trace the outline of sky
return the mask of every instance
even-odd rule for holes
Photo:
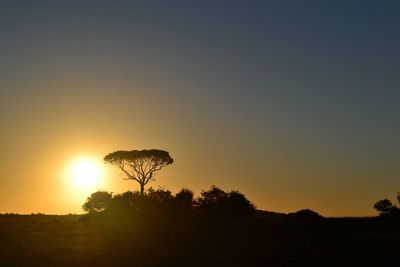
[[[100,189],[118,193],[139,188],[137,184],[125,180],[115,167],[103,163],[102,158],[111,151],[154,148],[168,150],[175,162],[161,171],[151,186],[167,188],[176,193],[183,187],[189,187],[197,194],[215,184],[225,190],[239,190],[260,209],[281,212],[310,208],[326,216],[368,216],[377,214],[372,207],[377,200],[394,197],[400,189],[400,89],[400,30],[400,2],[359,0],[328,1],[37,1],[0,1],[0,12],[0,213],[27,213],[36,212],[56,214],[83,213],[81,206],[90,192]],[[90,158],[99,163],[102,175],[98,188],[79,188],[70,181],[71,164],[81,158]]]

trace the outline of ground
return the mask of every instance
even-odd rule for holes
[[[381,218],[336,218],[305,220],[298,220],[279,214],[261,213],[250,219],[169,219],[153,217],[139,218],[115,217],[84,219],[79,215],[52,216],[48,215],[0,215],[0,258],[1,266],[87,266],[241,266],[358,266],[362,265],[383,266],[398,266],[400,251],[400,236],[399,221]]]

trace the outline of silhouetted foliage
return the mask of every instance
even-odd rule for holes
[[[254,213],[255,209],[254,205],[248,200],[244,196],[244,195],[236,191],[234,191],[227,193],[220,189],[215,186],[211,186],[210,190],[201,192],[201,196],[197,199],[196,204],[199,210],[200,214],[213,217],[243,217],[252,215]]]
[[[375,203],[374,208],[379,212],[382,214],[389,214],[393,207],[393,205],[391,201],[387,199],[383,199]]]
[[[128,191],[121,194],[117,194],[113,196],[110,207],[110,209],[114,210],[118,209],[127,211],[136,208],[137,201],[140,197],[140,193],[137,191]]]
[[[398,213],[398,208],[394,205],[393,205],[391,201],[387,199],[383,199],[375,203],[374,208],[379,212],[381,216],[392,215],[394,215]]]
[[[112,193],[109,193],[105,191],[97,191],[87,198],[86,202],[82,206],[84,210],[90,213],[96,213],[105,211],[110,205],[111,203],[112,197]]]
[[[392,203],[390,200],[385,198],[386,199],[380,200],[374,204],[374,209],[376,209],[379,213],[380,216],[390,216],[388,217],[396,216],[396,217],[400,216],[400,208]],[[397,197],[396,195],[397,200],[399,203],[400,205],[400,193],[397,193]]]
[[[296,220],[313,221],[322,219],[323,217],[318,213],[309,209],[304,209],[293,213],[290,213],[288,214],[289,218],[296,219]]]
[[[253,214],[255,210],[255,206],[241,193],[237,191],[231,191],[228,195],[228,200],[227,198],[228,206],[228,214],[235,216],[249,216]]]
[[[175,201],[181,205],[183,206],[190,207],[193,205],[194,192],[189,189],[183,188],[175,195]]]
[[[160,189],[162,188],[157,189],[149,188],[148,192],[145,194],[149,197],[148,198],[158,203],[159,204],[164,204],[172,200],[174,198],[169,190]]]
[[[151,188],[143,195],[138,192],[129,191],[122,194],[113,194],[103,191],[99,191],[92,194],[88,199],[83,206],[85,211],[91,214],[107,211],[111,214],[119,213],[134,214],[142,216],[160,216],[174,218],[192,217],[197,214],[201,216],[218,218],[229,217],[248,217],[255,213],[255,207],[244,195],[237,191],[232,191],[228,193],[214,186],[209,190],[201,192],[201,196],[195,200],[193,192],[188,189],[183,189],[174,196],[170,191],[162,188],[156,189]]]
[[[193,210],[194,199],[194,195],[193,191],[189,190],[190,189],[183,188],[176,194],[173,200],[172,211],[175,215],[175,216],[182,217],[189,217]]]
[[[149,182],[154,180],[154,177],[159,170],[168,165],[174,163],[172,158],[167,151],[153,149],[150,150],[142,150],[120,151],[116,151],[109,154],[104,157],[104,161],[108,163],[112,164],[116,166],[126,175],[128,180],[133,180],[139,183],[140,187],[140,194],[144,196],[144,188]]]
[[[140,199],[139,205],[139,209],[143,215],[160,216],[170,216],[170,205],[173,197],[170,191],[161,188],[157,189],[150,188]]]
[[[226,199],[227,195],[224,191],[220,189],[213,185],[209,190],[205,191],[203,190],[201,193],[201,197],[197,200],[199,205],[202,206],[206,206],[217,205],[217,204],[222,202]]]

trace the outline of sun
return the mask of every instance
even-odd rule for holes
[[[99,164],[96,160],[88,158],[79,158],[72,163],[70,169],[70,176],[72,183],[75,188],[86,189],[95,189],[100,183],[100,178],[102,173],[101,168]]]

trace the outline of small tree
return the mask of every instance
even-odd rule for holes
[[[386,199],[384,199],[375,203],[374,207],[380,214],[381,215],[387,215],[391,213],[395,207],[390,200]]]
[[[194,194],[191,190],[186,188],[182,188],[175,196],[175,200],[183,205],[185,205],[191,207],[191,206],[193,202]]]
[[[138,199],[141,197],[138,191],[128,191],[121,194],[117,194],[113,196],[110,208],[114,210],[117,209],[123,209],[127,210],[136,208],[135,205],[137,205]]]
[[[146,194],[148,198],[154,201],[159,204],[165,204],[172,200],[173,198],[171,191],[167,190],[161,188],[157,189],[150,188],[147,192]]]
[[[201,192],[201,196],[198,200],[201,205],[208,206],[214,206],[219,204],[223,202],[227,199],[227,193],[222,190],[214,185],[213,184],[209,190]]]
[[[237,191],[231,191],[228,195],[228,206],[229,212],[231,215],[238,216],[249,216],[255,212],[255,208],[254,204],[249,201],[243,194]]]
[[[160,150],[154,149],[149,150],[142,150],[120,151],[116,151],[109,154],[104,157],[104,161],[108,163],[112,164],[116,166],[127,176],[126,180],[133,180],[139,183],[140,187],[140,194],[143,195],[145,185],[154,179],[155,174],[164,167],[168,165],[174,163],[172,158],[167,151]]]
[[[208,216],[225,217],[244,217],[251,216],[255,211],[255,207],[244,195],[237,191],[232,191],[228,193],[213,185],[209,190],[201,192],[201,196],[197,200],[197,204],[199,211],[203,214]]]
[[[183,216],[188,215],[192,210],[192,209],[194,194],[190,189],[184,188],[183,188],[175,195],[174,202],[175,206],[175,210],[178,215]]]
[[[91,213],[95,213],[102,212],[107,209],[110,205],[112,198],[112,193],[109,193],[105,191],[98,191],[96,192],[91,194],[83,205],[82,207],[84,211]]]

